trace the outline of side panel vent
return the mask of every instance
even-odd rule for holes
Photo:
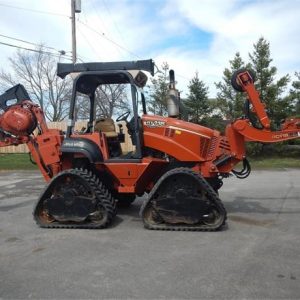
[[[206,159],[208,152],[210,143],[210,139],[202,137],[200,139],[200,156],[204,158],[205,159]]]
[[[215,152],[218,139],[217,137],[213,136],[211,140],[211,141],[207,157],[208,160],[215,158],[214,157]]]
[[[220,141],[220,148],[224,149],[225,150],[230,151],[230,146],[227,140],[223,139]]]

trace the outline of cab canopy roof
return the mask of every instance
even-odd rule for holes
[[[89,72],[83,72],[79,74],[75,81],[76,91],[85,94],[89,95],[94,94],[94,93],[96,89],[99,85],[108,84],[123,84],[130,83],[130,78],[129,74],[124,71],[109,71],[101,72],[101,74],[98,73],[100,72],[95,71],[91,71]]]
[[[81,63],[76,64],[70,63],[58,63],[57,68],[57,74],[61,79],[65,78],[68,74],[73,73],[89,72],[90,71],[94,72],[101,71],[120,71],[141,70],[145,71],[150,72],[153,77],[154,75],[154,63],[152,59],[147,60],[130,61],[110,62],[103,62]]]

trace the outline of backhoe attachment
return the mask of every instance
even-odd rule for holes
[[[231,82],[234,89],[240,92],[246,92],[248,96],[248,100],[252,105],[252,112],[255,113],[261,125],[261,128],[257,128],[255,124],[251,120],[249,114],[245,118],[239,119],[235,121],[227,127],[227,136],[234,135],[229,132],[233,130],[243,136],[244,140],[239,144],[249,141],[268,143],[273,143],[285,141],[293,139],[300,138],[300,118],[290,118],[283,122],[280,130],[276,131],[271,130],[271,122],[266,111],[265,104],[261,101],[260,96],[254,85],[255,78],[254,73],[250,70],[242,69],[235,72],[232,77]]]

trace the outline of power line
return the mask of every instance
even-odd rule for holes
[[[96,33],[101,37],[105,39],[121,49],[138,58],[140,59],[142,58],[138,55],[127,49],[121,45],[111,39],[106,36],[103,32],[101,33],[96,30],[83,22],[79,20],[78,19],[78,23],[79,23],[85,26],[92,31]]]
[[[77,59],[83,63],[85,63],[84,59],[83,61],[84,56],[83,58],[82,56],[78,54],[77,57]]]
[[[61,57],[61,55],[53,53],[46,51],[39,50],[27,48],[20,46],[15,45],[6,43],[0,41],[0,44],[7,46],[16,48],[25,50],[34,52],[39,53],[47,54],[55,57]],[[64,58],[71,60],[72,59],[68,56],[65,56],[63,55]]]
[[[141,57],[138,55],[127,49],[113,40],[109,38],[103,33],[98,32],[98,31],[91,27],[87,24],[79,20],[78,21],[79,23],[85,26],[92,31],[96,33],[100,36],[105,39],[119,48],[136,57],[140,59]],[[70,18],[70,16],[63,14],[45,11],[32,9],[21,7],[0,3],[0,6],[17,9],[31,12],[36,13],[52,15]],[[35,50],[17,46],[5,43],[0,43],[9,46],[14,47],[30,51],[39,52],[38,50]],[[27,41],[24,41],[20,40],[20,41],[25,42]],[[44,47],[47,48],[49,47]]]
[[[90,3],[92,6],[92,11],[96,13],[96,17],[100,20],[101,26],[103,29],[103,34],[105,34],[105,32],[109,35],[110,35],[110,31],[109,31],[101,17],[100,13],[98,13],[98,11],[94,5],[94,3],[92,0]],[[124,53],[121,53],[120,49],[118,47],[117,49],[121,56],[123,56]],[[85,17],[85,21],[86,25],[88,23],[86,18]],[[85,15],[84,13],[83,11],[83,15]]]
[[[89,41],[80,28],[78,27],[79,32],[83,37],[86,41],[89,46],[100,59],[101,59],[100,55],[98,53],[91,43]]]
[[[112,20],[113,24],[115,27],[123,42],[123,44],[126,44],[123,36],[117,24],[114,20],[114,19],[113,15],[112,15],[110,10],[105,0],[102,0],[102,4],[103,3],[106,10],[110,16],[111,20]]]
[[[81,24],[85,26],[90,30],[94,32],[119,48],[136,57],[141,59],[141,57],[116,42],[108,37],[103,32],[99,32],[85,23],[79,20],[76,20]],[[0,3],[0,6],[5,7],[22,10],[31,12],[36,13],[51,15],[70,18],[70,16],[68,15],[57,13],[39,10],[32,9],[21,7]],[[2,42],[0,44],[7,46],[25,50],[40,53],[48,54],[55,57],[61,57],[61,55],[52,53],[51,52],[32,49],[23,47]],[[106,0],[102,0],[102,4],[103,3],[106,10],[111,17],[114,25],[120,35],[120,37],[124,40],[122,35],[119,29],[113,19],[110,11],[105,1]],[[25,43],[36,46],[40,46],[40,45],[20,39],[11,37],[4,35],[0,34],[0,36],[17,41]],[[81,30],[80,32],[85,39],[89,45],[94,51],[96,53],[95,49],[93,47],[85,36]],[[62,50],[58,50],[52,47],[46,46],[42,46],[42,47],[60,52]],[[102,24],[103,22],[96,10],[97,17],[101,20]],[[177,74],[181,78],[188,79],[187,77]],[[71,59],[70,57],[63,55],[67,59]],[[98,57],[100,55],[97,53]],[[95,8],[92,2],[93,7]]]
[[[188,78],[180,74],[176,73],[177,76],[187,80],[190,80],[190,78]]]
[[[42,45],[43,44],[38,44],[31,42],[16,38],[8,36],[1,34],[0,35],[0,36],[5,38],[21,42],[36,46],[40,47],[41,46],[44,48],[50,49],[59,52],[63,51],[64,50],[59,50],[55,48],[48,46]],[[71,51],[66,51],[69,52]]]
[[[99,18],[100,21],[104,30],[105,31],[109,34],[110,33],[104,22],[101,17],[100,13],[98,13],[98,11],[94,5],[94,2],[92,1],[89,3],[92,5],[92,9],[94,13],[95,11],[97,18]],[[84,15],[84,12],[83,13]],[[87,21],[86,22],[87,24]]]
[[[27,11],[35,13],[45,14],[58,16],[62,17],[66,17],[70,18],[70,16],[63,14],[58,13],[50,12],[39,10],[32,9],[21,7],[19,7],[11,5],[0,3],[0,6],[11,8]]]

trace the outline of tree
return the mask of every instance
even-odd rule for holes
[[[232,60],[229,61],[230,66],[223,71],[223,82],[215,83],[217,90],[219,90],[217,94],[217,104],[219,112],[224,118],[228,120],[232,120],[242,116],[244,111],[245,96],[243,93],[237,92],[234,90],[231,84],[231,78],[233,73],[238,70],[244,68],[248,67],[242,59],[239,52],[237,52]]]
[[[271,65],[272,60],[270,56],[270,44],[262,36],[254,46],[253,54],[249,54],[251,67],[254,71],[256,75],[257,80],[255,85],[259,92],[261,100],[265,103],[268,115],[273,122],[273,128],[279,125],[282,119],[284,119],[291,113],[292,109],[292,105],[290,101],[289,97],[283,95],[289,81],[289,75],[285,75],[276,81],[275,76],[277,72],[277,68]]]
[[[96,119],[100,117],[110,118],[119,111],[130,110],[127,95],[130,93],[128,84],[106,84],[98,86],[95,93],[95,117]],[[89,119],[90,107],[88,97],[78,96],[76,100],[75,119]]]
[[[1,87],[6,89],[21,82],[27,90],[32,100],[40,105],[44,112],[46,117],[50,121],[61,121],[67,116],[69,107],[69,102],[72,90],[72,82],[70,78],[62,80],[56,76],[56,61],[50,53],[44,51],[42,46],[36,50],[38,52],[31,53],[24,51],[18,51],[9,59],[12,70],[12,72],[1,70],[0,73],[0,83]]]
[[[157,78],[154,78],[150,79],[152,85],[148,88],[150,88],[150,99],[147,104],[147,107],[149,111],[155,114],[162,115],[162,116],[167,114],[167,110],[168,88],[168,76],[169,66],[167,63],[163,63],[162,68],[163,71],[160,72]]]
[[[296,80],[292,82],[292,88],[290,91],[290,98],[293,104],[294,108],[293,114],[295,114],[300,115],[300,72],[295,72]]]
[[[61,121],[67,117],[69,110],[73,80],[68,76],[62,81],[56,74],[57,62],[50,53],[43,51],[42,45],[36,52],[32,53],[24,51],[17,51],[9,60],[12,68],[12,72],[0,71],[0,85],[4,90],[18,83],[23,84],[27,90],[32,100],[40,105],[44,112],[46,117],[50,121]],[[99,86],[96,92],[95,98],[96,106],[96,118],[100,116],[107,117],[111,117],[116,112],[123,109],[129,110],[127,99],[128,92],[125,84],[112,84],[108,85]],[[89,101],[88,97],[80,95],[76,98],[75,119],[88,119],[90,110]]]
[[[115,113],[126,110],[130,110],[127,96],[130,92],[128,89],[130,85],[120,84],[111,84],[107,85],[99,86],[96,92],[96,116],[100,116],[100,115],[108,117],[112,117]]]
[[[189,112],[189,117],[192,122],[200,124],[203,119],[207,117],[212,110],[209,102],[208,95],[208,88],[203,81],[200,80],[198,76],[198,75],[197,71],[194,77],[193,77],[188,86],[189,92],[188,96],[184,103],[184,105],[188,108]]]

